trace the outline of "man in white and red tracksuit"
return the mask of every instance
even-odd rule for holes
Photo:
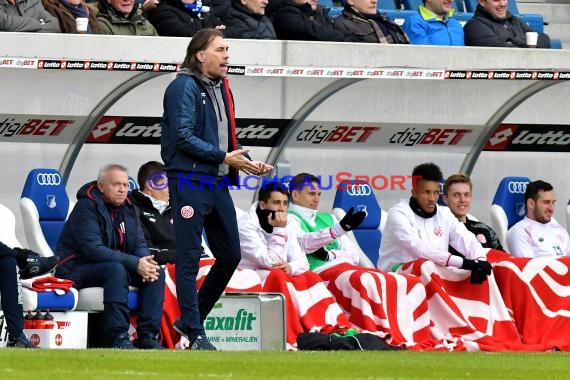
[[[261,174],[273,168],[259,161],[251,161],[236,140],[233,100],[226,78],[228,66],[228,46],[219,30],[213,29],[202,29],[194,35],[188,47],[182,71],[169,85],[164,96],[164,110],[161,139],[161,153],[169,179],[170,202],[173,211],[176,247],[176,284],[181,316],[174,324],[174,329],[190,341],[190,349],[201,350],[216,350],[206,337],[203,322],[221,295],[240,261],[240,249],[235,210],[228,187],[237,184],[237,174],[239,170],[249,174]],[[203,227],[216,261],[197,295],[196,280],[201,252],[201,236]]]

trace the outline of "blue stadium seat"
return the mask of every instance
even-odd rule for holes
[[[560,39],[551,38],[550,40],[551,44],[551,49],[562,49],[562,43]]]
[[[464,0],[465,8],[466,11],[469,12],[475,12],[475,10],[477,6],[477,0]]]
[[[508,229],[512,227],[514,224],[523,219],[526,213],[524,195],[527,185],[531,180],[527,177],[506,177],[501,180],[491,205],[491,223],[493,228],[498,235],[504,248],[508,250],[506,238]]]
[[[409,10],[417,11],[420,5],[424,5],[423,4],[422,0],[402,0],[402,2],[404,9]]]
[[[463,0],[454,0],[453,8],[455,8],[457,12],[466,12],[466,11]]]
[[[361,225],[353,231],[354,236],[359,246],[373,264],[378,261],[381,236],[381,225],[382,215],[382,211],[377,201],[372,188],[368,183],[361,182],[357,185],[354,180],[339,184],[335,196],[333,203],[333,209],[341,208],[345,212],[354,207],[355,211],[362,210],[366,212],[367,216]]]
[[[402,26],[410,16],[417,13],[417,11],[405,10],[393,10],[379,9],[378,12],[383,13],[399,25]]]
[[[30,248],[44,256],[52,256],[65,222],[73,207],[73,203],[69,200],[62,177],[56,169],[38,168],[30,171],[24,186],[21,197],[20,204],[25,235]]]
[[[518,8],[516,0],[509,0],[507,4],[508,4],[508,11],[514,15],[520,17],[533,29],[538,32],[544,32],[544,19],[542,15],[538,14],[521,14]]]
[[[397,8],[394,0],[378,0],[377,3],[377,8],[382,12],[386,10],[395,10],[399,8]]]
[[[318,0],[318,5],[324,6],[325,7],[330,8],[334,7],[333,0]]]
[[[329,12],[329,16],[332,18],[335,18],[341,15],[344,8],[342,7],[331,7]]]
[[[138,190],[139,188],[137,181],[132,177],[130,175],[128,178],[129,192],[133,191],[134,190]]]

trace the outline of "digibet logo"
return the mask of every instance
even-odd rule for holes
[[[380,130],[380,127],[366,126],[336,126],[331,129],[322,126],[316,125],[308,129],[301,131],[296,137],[296,141],[314,144],[319,144],[323,142],[342,143],[364,143],[369,139],[371,135]]]
[[[448,128],[443,129],[439,128],[430,128],[425,131],[418,131],[414,128],[407,128],[404,130],[393,134],[388,140],[390,144],[397,144],[407,146],[412,146],[417,144],[424,145],[430,144],[435,145],[458,145],[466,135],[472,132],[472,129]]]
[[[235,317],[233,316],[211,316],[206,318],[205,324],[205,328],[208,330],[253,330],[252,322],[257,319],[253,313],[248,312],[244,309],[239,309]]]

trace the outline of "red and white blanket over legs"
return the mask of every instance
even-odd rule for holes
[[[548,351],[550,347],[543,345],[529,345],[522,342],[515,325],[503,300],[494,276],[490,275],[484,283],[479,285],[474,285],[469,282],[470,272],[453,268],[442,267],[430,261],[420,259],[406,264],[400,269],[401,273],[412,274],[420,277],[426,289],[430,314],[432,321],[431,333],[433,338],[457,342],[459,350],[462,342],[466,350],[473,351]]]
[[[302,332],[319,330],[327,326],[351,327],[352,325],[318,275],[309,271],[297,276],[291,276],[280,270],[269,271],[259,270],[257,272],[264,281],[263,288],[264,292],[278,292],[284,294],[286,307],[287,343],[287,349],[296,349],[297,335]]]
[[[346,263],[341,263],[317,272],[327,285],[329,290],[346,313],[353,324],[362,329],[372,332],[376,332],[390,344],[415,349],[436,349],[440,343],[431,337],[430,330],[430,319],[425,289],[419,278],[415,276],[381,271],[377,269],[359,267]]]
[[[179,318],[180,314],[176,292],[175,269],[175,265],[167,264],[165,270],[166,279],[165,284],[165,295],[161,325],[162,344],[168,348],[175,348],[175,346],[180,340],[180,335],[174,330],[172,326],[175,320]],[[261,280],[255,271],[246,269],[245,270],[237,269],[234,274],[225,290],[227,292],[262,292]],[[207,274],[210,270],[216,260],[212,258],[210,259],[201,259],[199,270],[197,277],[197,288],[200,288]]]
[[[516,327],[523,343],[528,344],[543,344],[558,348],[564,351],[570,351],[570,258],[543,257],[534,259],[522,258],[516,258],[505,254],[501,255],[495,254],[488,257],[493,266],[493,271],[500,291],[507,307],[515,321]]]

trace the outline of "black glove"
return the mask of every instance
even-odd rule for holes
[[[149,248],[150,252],[154,257],[154,259],[157,263],[158,265],[175,264],[176,260],[175,250],[167,249]]]
[[[329,252],[324,248],[322,247],[318,249],[318,250],[311,253],[313,255],[319,259],[324,261],[328,261],[329,259]]]
[[[339,223],[343,230],[347,232],[357,228],[364,220],[367,214],[363,211],[359,211],[354,214],[354,207],[351,207],[346,214]]]
[[[268,218],[270,214],[273,221],[275,218],[275,211],[270,210],[266,209],[261,210],[258,204],[256,211],[256,213],[258,217],[260,225],[264,231],[268,233],[272,233],[273,231],[273,227],[270,223],[269,225]]]
[[[471,270],[471,274],[470,281],[471,284],[482,284],[492,272],[492,266],[487,261],[481,260],[476,260],[464,259],[461,269]]]

